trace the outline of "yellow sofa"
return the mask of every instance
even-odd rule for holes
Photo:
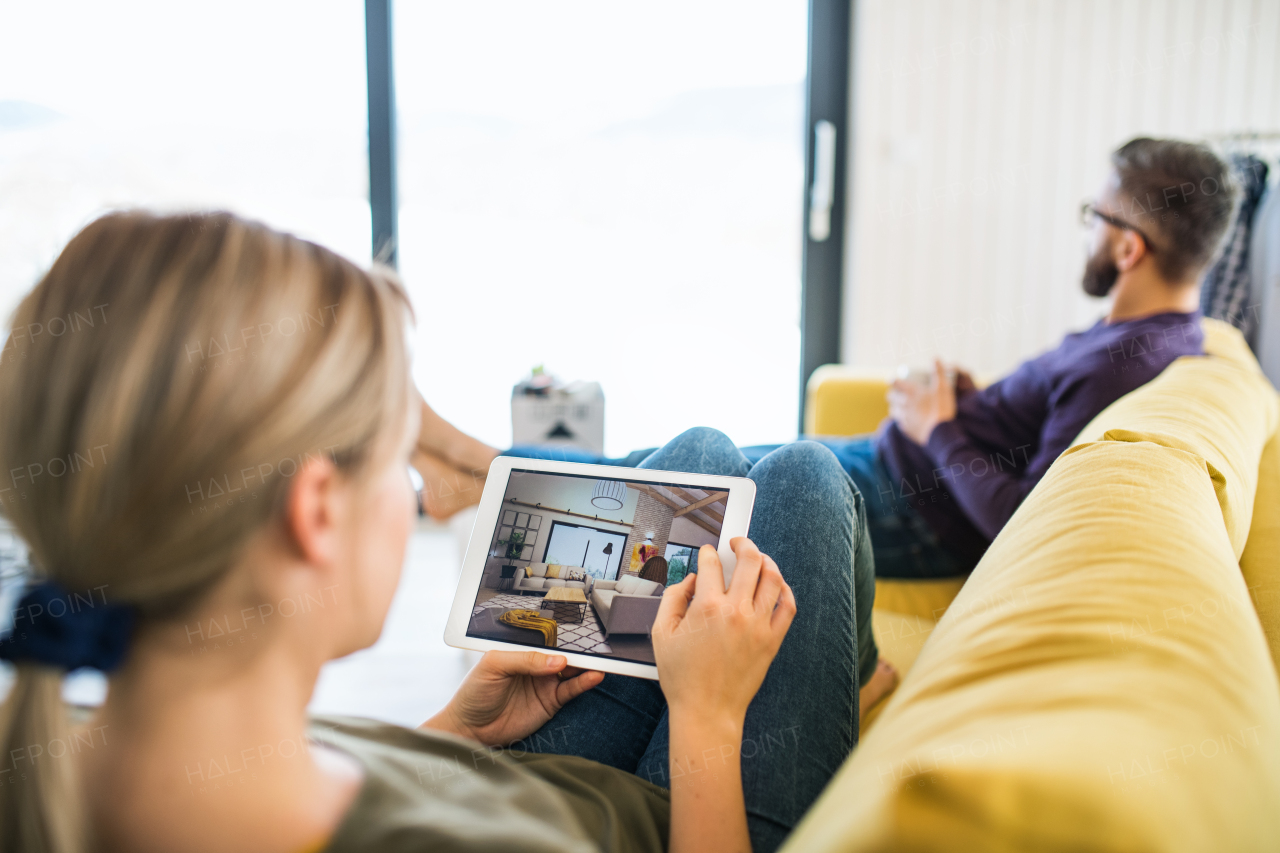
[[[969,578],[923,583],[878,583],[873,626],[883,654],[904,671],[900,688],[865,722],[862,742],[789,841],[787,851],[915,850],[1280,850],[1280,645],[1280,403],[1235,330],[1205,320],[1207,357],[1179,359],[1152,382],[1113,404],[1082,432],[1026,500]],[[841,415],[834,368],[809,387],[809,422],[826,432],[842,417],[841,431],[867,432],[849,406]],[[874,379],[853,376],[868,396]]]

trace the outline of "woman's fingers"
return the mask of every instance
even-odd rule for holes
[[[487,651],[481,659],[479,667],[490,674],[502,676],[525,675],[540,676],[558,672],[566,667],[567,661],[563,655],[547,655],[536,652]]]
[[[766,619],[770,618],[779,599],[784,585],[783,577],[774,560],[766,555],[762,555],[762,565],[753,603],[757,614],[763,615]]]
[[[797,606],[793,591],[784,581],[781,593],[771,618],[770,627],[779,634],[778,640],[779,646],[783,637],[784,637],[796,613]]]
[[[725,589],[723,567],[715,548],[709,545],[704,545],[699,549],[697,574],[703,577],[702,588],[699,593],[710,598],[724,595]]]
[[[696,574],[689,574],[679,582],[669,587],[663,592],[662,598],[653,628],[656,632],[670,631],[683,620],[686,614],[694,593],[696,578]]]
[[[730,583],[729,595],[738,602],[750,601],[754,598],[763,560],[760,551],[751,540],[745,537],[734,537],[729,543],[737,558],[737,564],[734,570],[734,576]]]
[[[604,677],[604,673],[589,670],[583,671],[571,678],[567,678],[556,685],[556,701],[562,707],[573,699],[601,683]]]

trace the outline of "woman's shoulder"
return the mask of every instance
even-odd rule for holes
[[[617,848],[598,833],[611,822],[609,799],[627,787],[613,775],[629,775],[580,759],[549,755],[530,760],[456,736],[358,718],[314,717],[308,735],[315,742],[350,754],[364,768],[365,780],[359,795],[325,850],[329,853],[374,849],[387,851],[507,849],[561,851],[594,851]],[[634,802],[619,804],[625,816],[645,811]],[[662,814],[660,842],[666,838],[665,810]],[[633,790],[642,792],[647,784],[636,778]],[[625,823],[654,824],[651,817]]]
[[[554,789],[496,752],[462,738],[359,718],[319,717],[312,720],[308,735],[314,742],[347,753],[360,763],[366,776],[361,791],[327,847],[325,853],[344,853],[374,849],[391,853],[429,849],[443,851],[489,849],[505,844],[524,850],[597,850]]]

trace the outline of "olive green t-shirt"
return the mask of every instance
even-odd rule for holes
[[[363,766],[365,777],[361,791],[325,849],[325,853],[408,853],[412,851],[487,851],[513,853],[517,851],[649,853],[666,850],[669,819],[669,792],[628,773],[582,758],[491,749],[467,739],[429,730],[413,730],[372,720],[340,717],[314,717],[308,736],[348,754]]]

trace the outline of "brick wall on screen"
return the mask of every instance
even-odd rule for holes
[[[647,532],[653,531],[653,544],[659,548],[659,554],[664,553],[673,518],[673,510],[645,492],[640,491],[633,521],[633,526],[624,550],[620,569],[623,574],[629,570],[631,555],[635,545],[642,544],[645,540]]]

